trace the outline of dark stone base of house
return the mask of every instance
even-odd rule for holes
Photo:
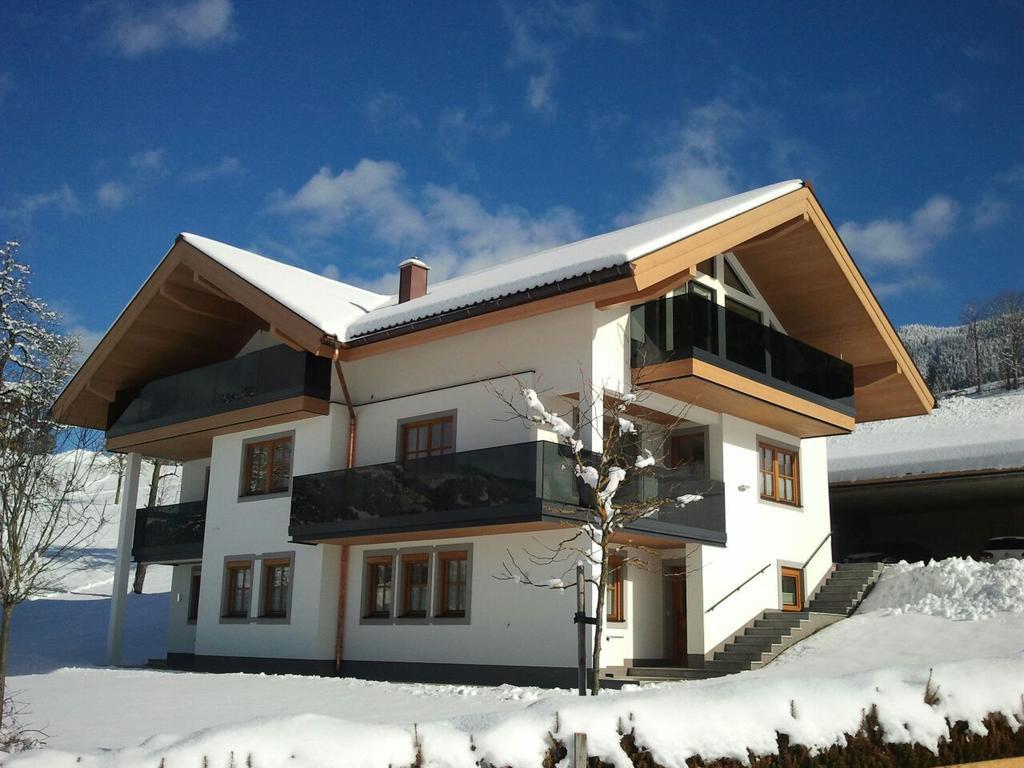
[[[490,685],[505,684],[554,688],[575,688],[577,681],[576,668],[399,662],[355,661],[342,661],[340,676],[382,681],[447,684]],[[334,660],[290,659],[168,653],[165,662],[155,662],[150,665],[176,670],[215,673],[236,673],[295,674],[325,676],[336,676]]]

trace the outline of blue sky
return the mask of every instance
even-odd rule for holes
[[[416,255],[433,265],[432,280],[788,177],[808,178],[895,322],[955,323],[964,300],[1024,286],[1024,3],[769,3],[577,2],[524,4],[507,2],[370,3],[183,0],[66,2],[6,3],[0,12],[6,39],[0,61],[0,236],[18,238],[35,270],[35,286],[90,340],[106,328],[182,230],[196,232],[378,290],[395,290],[397,262]]]

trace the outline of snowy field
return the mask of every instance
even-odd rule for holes
[[[838,482],[897,477],[938,472],[1017,468],[1024,467],[1024,389],[1009,392],[999,389],[990,388],[979,395],[953,395],[940,400],[936,409],[930,415],[858,424],[852,434],[828,438],[829,478],[831,482]]]
[[[988,711],[1020,713],[1024,682],[1024,562],[975,563],[963,560],[889,567],[858,615],[830,627],[794,647],[765,669],[712,680],[664,684],[604,694],[597,700],[580,700],[570,692],[511,687],[432,686],[290,676],[222,675],[102,668],[115,532],[111,528],[90,551],[85,568],[68,574],[65,590],[19,607],[14,619],[10,685],[30,711],[26,722],[49,733],[49,749],[8,760],[14,766],[159,766],[199,766],[205,754],[213,765],[243,765],[248,754],[258,766],[401,766],[414,762],[414,733],[428,765],[474,766],[482,757],[502,766],[539,766],[550,733],[565,740],[575,730],[587,730],[591,752],[623,768],[630,765],[618,745],[618,728],[633,729],[664,766],[682,765],[688,755],[744,756],[746,748],[774,752],[776,729],[790,733],[795,741],[826,747],[857,727],[864,710],[875,702],[890,738],[932,744],[945,730],[945,717],[976,723]],[[151,568],[145,594],[128,599],[125,645],[131,663],[161,656],[168,601],[168,569]],[[933,709],[922,700],[930,668],[940,689],[940,703]]]

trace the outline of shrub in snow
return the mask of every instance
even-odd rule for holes
[[[926,564],[901,562],[885,568],[878,582],[862,604],[861,611],[884,611],[895,614],[906,613],[919,613],[960,620],[974,620],[988,618],[999,613],[1024,613],[1024,560],[1007,559],[989,563],[975,561],[969,558],[951,558],[940,561],[932,561]]]

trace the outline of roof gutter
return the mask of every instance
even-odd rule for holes
[[[561,294],[614,281],[632,275],[632,266],[628,262],[586,274],[482,302],[465,308],[448,311],[429,317],[401,324],[354,338],[344,344],[349,348],[358,347],[450,323],[529,303]]]

